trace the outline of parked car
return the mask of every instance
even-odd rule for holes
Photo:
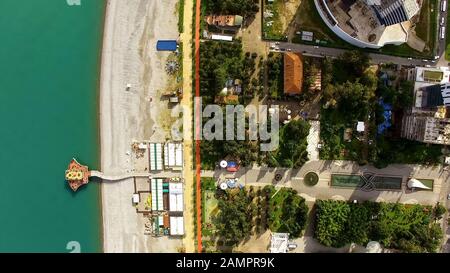
[[[450,194],[447,195],[447,200],[450,200]]]

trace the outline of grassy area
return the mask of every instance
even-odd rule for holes
[[[265,10],[269,10],[273,13],[273,17],[265,19],[263,19],[263,33],[265,39],[274,40],[284,40],[285,36],[281,20],[281,16],[283,16],[283,2],[279,0],[275,0],[272,4],[266,3],[263,5]],[[273,22],[273,25],[267,25],[268,22]]]
[[[178,12],[178,29],[179,33],[183,33],[184,31],[184,8],[185,0],[179,0],[176,5],[176,9]]]
[[[430,190],[433,190],[434,180],[432,179],[416,179],[418,180],[424,184],[426,186],[430,188],[432,189]]]
[[[424,0],[422,6],[420,14],[419,21],[415,28],[416,35],[425,42],[431,51],[434,49],[436,40],[437,31],[437,23],[436,19],[437,17],[437,13],[440,9],[439,5],[438,0]]]
[[[351,48],[352,46],[347,43],[334,34],[327,26],[323,21],[318,12],[316,8],[313,0],[302,0],[298,10],[296,14],[301,14],[298,19],[299,19],[299,27],[295,31],[310,31],[314,33],[314,40],[320,40],[320,44],[325,46],[327,45],[331,45],[335,47],[346,48]],[[302,41],[300,35],[296,35],[293,39],[293,42],[298,43],[310,43],[312,42]],[[311,43],[316,44],[315,41]]]
[[[331,177],[331,186],[336,187],[345,187],[354,188],[362,186],[364,182],[363,181],[360,175],[341,175],[333,174]]]
[[[310,172],[306,174],[304,178],[304,183],[308,186],[313,186],[317,184],[319,180],[319,176],[314,172]]]
[[[376,177],[375,177],[373,182],[377,190],[378,189],[391,190],[396,190],[401,189],[402,179],[401,177],[386,177],[378,176]]]

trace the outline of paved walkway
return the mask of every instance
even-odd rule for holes
[[[193,114],[192,116],[192,67],[192,32],[193,10],[194,5],[193,0],[186,0],[184,10],[184,21],[183,23],[184,31],[181,35],[181,40],[183,44],[183,99],[181,103],[184,109],[184,122],[183,126],[184,134],[184,169],[183,176],[185,180],[184,202],[185,208],[184,215],[185,227],[184,248],[187,253],[195,253],[194,213],[194,195],[193,191],[194,183],[193,162],[192,135],[193,130],[192,127]]]
[[[395,164],[383,169],[377,169],[372,166],[362,166],[350,161],[327,161],[319,160],[317,161],[309,161],[300,169],[270,168],[261,167],[247,168],[241,168],[237,173],[229,173],[224,170],[208,171],[203,171],[202,176],[214,177],[217,179],[238,178],[240,182],[249,185],[262,186],[271,184],[286,187],[290,187],[296,190],[308,200],[313,201],[316,199],[357,200],[362,201],[366,200],[375,201],[428,204],[432,205],[443,198],[441,194],[441,186],[446,192],[449,181],[449,173],[440,167],[432,167],[416,165],[403,165]],[[403,177],[402,190],[382,191],[376,190],[369,192],[348,188],[340,188],[330,187],[331,174],[362,174],[366,172],[371,172],[377,175]],[[406,190],[406,183],[410,177],[434,179],[434,187],[433,191],[424,191],[410,192]],[[303,182],[304,175],[312,170],[319,175],[319,183],[313,187],[306,186]],[[278,182],[275,181],[275,174],[280,174],[282,179]]]
[[[319,160],[319,153],[318,146],[320,139],[319,135],[320,133],[320,122],[318,121],[310,121],[310,130],[307,139],[308,147],[307,145],[308,156],[310,161],[315,161]]]

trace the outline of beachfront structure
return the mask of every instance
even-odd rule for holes
[[[174,143],[176,142],[167,142],[164,147],[164,165],[166,169],[178,170],[182,170],[183,166],[183,144],[180,142]]]
[[[169,183],[169,211],[172,212],[183,212],[184,208],[183,197],[183,184],[181,183]]]
[[[88,184],[91,173],[88,168],[87,166],[81,165],[74,157],[69,164],[67,169],[65,173],[65,178],[68,183],[70,187],[73,191],[77,191],[79,187]]]
[[[419,14],[420,8],[416,0],[314,0],[316,8],[322,19],[329,28],[339,37],[349,43],[358,47],[377,49],[389,44],[400,45],[406,42],[408,38],[408,33],[411,19]]]
[[[302,92],[303,76],[303,62],[301,54],[288,52],[284,54],[284,93],[288,95],[297,95]]]
[[[149,160],[150,170],[153,171],[162,171],[163,169],[163,147],[161,143],[149,143]]]
[[[184,218],[180,216],[170,216],[170,235],[173,236],[180,236],[184,235]]]
[[[163,179],[159,178],[154,178],[156,179],[151,179],[151,184],[152,210],[153,211],[157,212],[158,211],[163,211],[164,208],[163,203]]]

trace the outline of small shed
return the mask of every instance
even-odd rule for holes
[[[358,121],[357,126],[357,132],[364,132],[365,130],[365,126],[364,122],[360,121]]]

